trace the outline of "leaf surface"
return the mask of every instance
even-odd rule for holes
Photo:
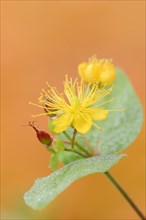
[[[110,169],[113,166],[125,155],[113,156],[115,155],[104,155],[102,156],[96,156],[86,159],[81,159],[73,162],[66,165],[62,168],[54,172],[50,175],[49,176],[40,178],[36,180],[33,186],[29,191],[25,193],[24,198],[26,203],[34,209],[38,209],[40,210],[44,208],[63,191],[76,180],[87,175],[95,173],[103,173]]]
[[[95,152],[100,152],[100,154],[114,154],[118,153],[122,151],[130,145],[137,137],[141,129],[143,121],[143,113],[141,105],[137,96],[134,91],[130,82],[124,72],[116,67],[116,80],[113,87],[113,90],[110,95],[106,96],[101,102],[101,103],[109,100],[113,98],[114,100],[104,105],[104,109],[110,110],[114,110],[114,111],[109,112],[108,118],[102,121],[97,121],[97,125],[98,125],[103,129],[100,132],[96,127],[92,126],[92,128],[89,133],[87,133],[84,138],[81,134],[77,138],[79,143],[83,144],[82,139],[86,138]],[[125,109],[124,111],[116,111],[116,110]],[[67,131],[70,132],[70,130]]]

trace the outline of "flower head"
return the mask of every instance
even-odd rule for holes
[[[114,65],[113,65],[111,60],[103,59],[99,59],[101,60],[96,59],[96,57],[91,57],[93,58],[90,58],[89,62],[84,62],[80,64],[79,63],[78,70],[79,74],[83,80],[87,83],[99,83],[100,86],[106,86],[112,84],[115,79],[115,74]]]
[[[72,78],[68,79],[67,75],[64,84],[64,93],[60,94],[56,89],[56,88],[49,85],[47,91],[44,90],[39,99],[40,105],[36,105],[45,109],[46,113],[42,114],[52,115],[52,113],[57,116],[53,120],[53,124],[55,127],[53,132],[59,133],[65,131],[68,127],[72,126],[80,133],[84,134],[89,131],[93,124],[92,120],[103,120],[107,118],[109,111],[100,107],[105,103],[97,103],[100,101],[112,91],[112,88],[106,90],[103,88],[98,90],[98,85],[95,83],[91,85],[87,85],[81,80],[79,83],[78,80],[73,81]],[[101,128],[94,124],[99,130]]]

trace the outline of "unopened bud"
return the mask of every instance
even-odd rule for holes
[[[90,84],[95,83],[99,83],[99,86],[106,86],[111,84],[114,82],[116,74],[115,72],[114,65],[113,65],[111,60],[103,59],[99,59],[101,60],[96,59],[96,57],[94,57],[90,59],[89,62],[86,62],[79,64],[78,69],[80,77],[87,83]]]
[[[53,139],[49,134],[44,131],[38,131],[36,132],[37,136],[37,137],[42,144],[50,146],[52,144],[53,140]]]
[[[44,131],[41,131],[37,130],[35,126],[34,127],[34,123],[29,122],[29,124],[36,132],[37,137],[40,142],[45,145],[50,146],[51,146],[51,145],[53,141],[53,137],[51,137],[51,135]]]

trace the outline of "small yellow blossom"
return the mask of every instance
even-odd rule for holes
[[[110,100],[99,104],[98,102],[100,101],[112,91],[112,87],[106,90],[103,88],[98,90],[98,85],[95,83],[91,85],[85,84],[82,79],[79,83],[78,80],[73,81],[72,78],[68,79],[67,75],[64,84],[64,93],[60,94],[55,87],[48,86],[48,90],[46,91],[44,90],[39,99],[40,105],[35,105],[45,109],[45,114],[52,116],[52,112],[57,117],[53,118],[54,132],[59,133],[64,131],[70,126],[75,128],[79,133],[84,134],[88,132],[91,128],[93,124],[99,129],[101,128],[92,122],[94,120],[103,120],[107,118],[109,111],[102,108],[102,105],[112,100]]]
[[[89,62],[84,62],[80,64],[79,63],[78,70],[79,74],[82,79],[87,83],[99,83],[100,86],[106,86],[112,84],[115,79],[116,74],[115,73],[114,65],[113,65],[111,60],[103,59],[96,59],[96,57],[91,57],[93,58],[90,58]]]

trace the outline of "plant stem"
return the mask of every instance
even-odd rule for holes
[[[113,184],[124,197],[131,206],[139,216],[142,220],[146,220],[146,218],[143,214],[139,209],[137,206],[129,196],[119,184],[109,172],[106,172],[104,173],[107,177]]]
[[[82,148],[82,146],[78,143],[75,141],[75,144],[79,149],[85,153],[86,153],[87,156],[90,157],[92,156],[86,149]],[[67,139],[71,141],[71,138],[65,130],[64,132],[63,132]]]
[[[77,142],[75,142],[75,144],[79,149],[85,153],[87,153],[85,154],[89,157],[90,157],[94,156],[90,154],[86,149],[82,148],[82,146]]]
[[[75,128],[74,130],[71,142],[72,151],[74,151],[75,138],[76,134],[77,134],[77,130]]]
[[[144,215],[134,202],[130,197],[119,184],[111,174],[108,171],[104,173],[107,177],[113,184],[117,189],[124,197],[131,206],[142,220],[146,220],[146,217]],[[92,156],[88,151],[83,148],[82,147],[79,143],[75,142],[75,137],[77,132],[75,128],[73,134],[72,140],[71,138],[68,134],[68,133],[64,131],[64,135],[71,141],[72,151],[76,152],[76,153],[80,154],[80,155],[85,157],[84,155],[76,151],[75,151],[74,146],[75,145],[88,156]]]
[[[74,149],[74,153],[76,153],[85,158],[85,155],[75,150]],[[72,149],[65,149],[65,151],[69,151],[72,152]]]

